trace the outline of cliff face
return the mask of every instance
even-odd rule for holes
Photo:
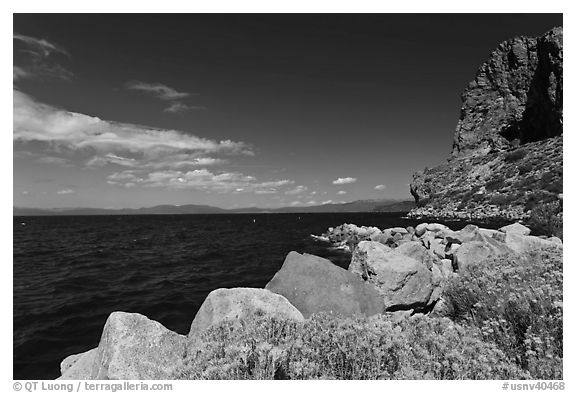
[[[491,55],[489,60],[480,67],[475,78],[466,89],[462,96],[463,105],[454,138],[452,156],[457,157],[486,154],[495,151],[505,150],[523,143],[532,142],[562,134],[562,103],[563,69],[562,28],[555,28],[539,39],[519,37],[503,42]]]
[[[485,219],[489,218],[526,219],[535,205],[555,200],[562,191],[563,168],[562,163],[562,119],[563,65],[562,28],[555,28],[539,38],[518,37],[504,42],[492,53],[488,61],[480,67],[475,78],[464,91],[460,119],[455,131],[452,154],[447,163],[440,166],[415,173],[411,185],[411,192],[418,206],[409,214],[414,217],[463,218]]]

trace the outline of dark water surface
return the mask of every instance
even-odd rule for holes
[[[132,216],[13,217],[14,288],[14,335],[14,379],[50,379],[60,376],[59,364],[68,355],[85,351],[98,345],[104,324],[109,314],[117,310],[140,313],[181,334],[187,334],[195,314],[210,291],[224,287],[264,287],[280,267],[289,251],[306,252],[327,258],[346,269],[351,256],[341,251],[330,249],[326,243],[314,241],[309,235],[323,233],[328,227],[348,223],[384,228],[417,224],[415,220],[402,219],[399,214],[381,213],[332,213],[326,214],[194,215]],[[450,228],[459,229],[466,223],[451,223]]]

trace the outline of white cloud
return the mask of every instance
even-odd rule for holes
[[[64,147],[83,152],[92,157],[87,165],[104,165],[108,163],[124,166],[146,168],[169,168],[176,169],[188,166],[211,165],[224,162],[217,158],[207,156],[207,154],[246,155],[253,155],[251,148],[243,142],[235,142],[228,140],[217,141],[199,137],[176,130],[154,128],[125,123],[117,123],[78,113],[67,111],[37,102],[29,96],[17,90],[13,90],[13,138],[16,143],[41,142],[48,148]]]
[[[317,202],[313,200],[311,200],[307,202],[308,203],[306,204],[313,205],[317,204]]]
[[[294,201],[289,204],[292,206],[302,205],[301,204],[301,202],[299,201]]]
[[[125,83],[126,89],[141,91],[152,95],[162,100],[177,100],[189,97],[192,93],[183,92],[179,92],[175,89],[160,83],[149,83],[138,81],[130,81]]]
[[[337,192],[337,195],[343,195],[347,194],[347,192],[343,190],[341,190]]]
[[[328,201],[324,201],[320,204],[324,205],[325,204],[330,204],[335,203],[331,200],[326,200]]]
[[[49,42],[44,39],[39,39],[32,37],[18,34],[14,34],[13,37],[14,40],[20,41],[27,45],[28,47],[36,53],[43,56],[43,57],[47,57],[54,53],[59,53],[64,55],[69,56],[68,52],[64,49],[59,46]]]
[[[75,193],[74,192],[74,190],[70,189],[63,189],[58,191],[57,190],[57,194],[62,195],[66,195]]]
[[[356,178],[348,177],[344,178],[339,178],[333,181],[332,184],[337,185],[341,185],[354,183],[358,180]]]
[[[193,110],[204,110],[208,109],[204,106],[195,106],[189,105],[179,102],[173,102],[171,105],[164,109],[164,112],[175,113],[181,113]]]
[[[25,70],[21,67],[17,66],[13,66],[13,81],[15,82],[22,79],[28,78],[32,75],[27,71]]]
[[[55,54],[70,57],[68,52],[63,48],[46,40],[18,34],[14,34],[13,39],[26,47],[21,51],[24,55],[21,61],[24,63],[13,67],[13,81],[16,82],[22,79],[43,76],[58,78],[66,80],[71,80],[73,76],[72,72],[66,69],[56,62],[53,55]]]
[[[377,190],[382,190],[386,189],[386,186],[383,184],[382,184],[375,186],[374,189]]]
[[[290,195],[296,195],[300,194],[304,192],[308,189],[306,186],[299,185],[293,189],[286,191],[285,194]]]
[[[71,166],[70,161],[64,158],[51,156],[42,156],[36,160],[36,162],[44,164],[50,164],[62,166]]]
[[[255,177],[235,172],[225,172],[216,174],[204,168],[185,172],[181,171],[170,170],[147,173],[146,171],[134,170],[127,170],[110,175],[107,179],[109,184],[124,186],[128,183],[131,183],[146,187],[158,187],[174,189],[193,189],[207,191],[212,191],[224,193],[229,192],[252,192],[260,194],[270,194],[275,188],[293,183],[289,180],[284,180],[263,182],[259,182]]]

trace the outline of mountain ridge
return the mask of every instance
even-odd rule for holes
[[[41,208],[13,207],[13,216],[61,216],[84,215],[152,215],[175,214],[251,214],[274,213],[320,213],[343,212],[407,212],[415,206],[414,202],[409,200],[384,199],[380,200],[361,200],[339,204],[328,204],[309,206],[301,206],[274,208],[272,209],[252,207],[227,209],[206,205],[187,204],[183,205],[158,205],[150,207],[114,209],[96,208]]]

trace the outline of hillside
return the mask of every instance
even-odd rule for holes
[[[455,131],[452,154],[446,163],[433,168],[427,168],[414,174],[411,186],[411,192],[418,207],[410,212],[410,216],[415,217],[493,219],[528,219],[533,213],[534,207],[558,202],[563,190],[562,96],[563,92],[563,39],[562,28],[555,28],[539,38],[517,37],[500,44],[487,61],[479,69],[475,78],[464,91],[462,98],[461,116]]]

